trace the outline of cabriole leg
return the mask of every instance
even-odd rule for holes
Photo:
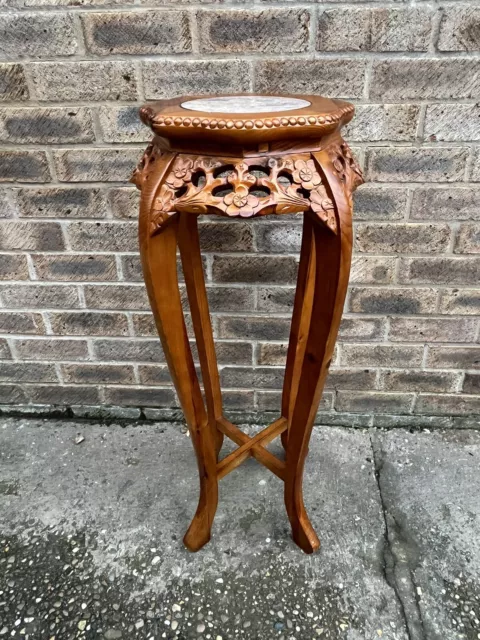
[[[209,423],[215,439],[217,458],[222,446],[224,435],[216,426],[217,422],[222,416],[222,401],[217,362],[212,330],[200,248],[197,215],[183,211],[180,215],[179,230],[179,244],[186,286],[201,368]]]
[[[197,510],[184,539],[185,546],[195,552],[209,541],[218,499],[218,486],[216,470],[216,449],[214,437],[208,420],[187,336],[178,284],[176,264],[176,255],[178,231],[178,215],[173,217],[159,234],[151,235],[152,202],[172,161],[162,156],[146,178],[142,188],[142,195],[140,219],[140,250],[145,281],[151,305],[169,369],[172,376],[191,435],[196,454],[200,480],[200,496]]]
[[[293,372],[289,400],[289,426],[286,459],[285,504],[291,524],[294,541],[307,553],[311,553],[319,547],[320,543],[307,515],[303,500],[303,471],[312,429],[333,353],[344,304],[350,267],[352,239],[351,226],[351,205],[345,190],[333,169],[329,156],[325,151],[314,155],[318,167],[335,203],[338,233],[335,234],[310,213],[304,215],[310,219],[303,230],[306,238],[302,248],[304,265],[308,263],[310,270],[299,283],[305,291],[299,294],[296,323],[303,325],[306,336],[302,338],[302,331],[293,324],[292,329],[296,354],[302,346],[303,338],[305,342],[301,356],[301,365],[292,365]]]

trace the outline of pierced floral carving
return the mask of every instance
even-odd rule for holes
[[[300,159],[295,161],[294,165],[295,169],[293,173],[293,179],[296,183],[301,185],[304,189],[311,190],[320,184],[321,180],[320,176],[316,170],[314,162],[312,159],[306,160]]]
[[[327,149],[332,161],[333,166],[343,184],[347,187],[347,193],[351,194],[354,190],[364,182],[363,176],[362,172],[349,147],[343,140],[343,142],[333,145]]]
[[[194,162],[189,158],[184,159],[180,156],[166,179],[166,184],[172,189],[179,189],[189,182],[190,182],[194,165]]]
[[[196,214],[214,214],[231,217],[252,217],[273,213],[280,214],[304,212],[310,209],[334,233],[338,232],[335,205],[326,190],[316,164],[309,152],[282,157],[246,158],[234,164],[227,164],[219,159],[201,156],[178,155],[154,198],[151,217],[151,232],[156,234],[175,213],[184,211]],[[334,168],[349,194],[361,181],[361,172],[347,145],[342,142],[328,149]],[[135,180],[140,186],[152,151],[148,149],[135,175]]]

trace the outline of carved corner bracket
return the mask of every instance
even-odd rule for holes
[[[308,152],[280,157],[269,157],[245,158],[237,162],[213,157],[178,154],[155,195],[150,222],[151,235],[158,233],[175,213],[184,211],[196,214],[213,214],[230,217],[253,217],[272,213],[279,214],[298,213],[310,210],[334,233],[338,231],[334,204],[323,183],[314,159]],[[351,193],[363,180],[360,168],[353,157],[348,146],[342,141],[327,148],[333,166],[351,201]],[[141,190],[153,158],[162,153],[155,145],[149,145],[131,180]]]

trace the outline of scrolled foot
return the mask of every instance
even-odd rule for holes
[[[309,522],[303,524],[299,521],[294,524],[292,522],[292,536],[294,541],[305,553],[310,554],[316,552],[320,547],[320,541],[312,526]]]
[[[194,552],[199,550],[211,540],[211,527],[204,515],[198,514],[194,516],[194,517],[183,539],[184,544],[189,551]]]

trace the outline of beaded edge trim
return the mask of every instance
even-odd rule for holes
[[[256,129],[313,125],[321,126],[335,124],[339,122],[346,116],[353,113],[354,109],[353,105],[348,105],[329,115],[316,116],[312,115],[308,116],[296,116],[260,119],[235,120],[231,119],[205,118],[173,116],[165,116],[157,114],[147,106],[140,108],[140,116],[143,122],[153,128],[157,126],[162,127],[174,126],[177,127],[189,127],[209,129],[224,129],[251,130]]]

